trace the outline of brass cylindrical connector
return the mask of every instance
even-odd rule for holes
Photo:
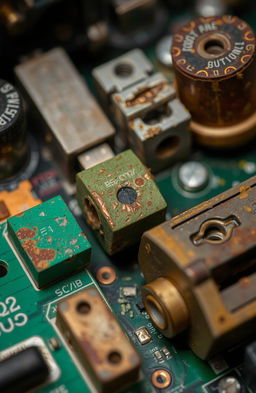
[[[185,330],[189,325],[189,314],[187,306],[181,294],[172,282],[166,278],[159,278],[144,286],[142,290],[142,296],[147,311],[155,325],[167,337],[171,338]]]

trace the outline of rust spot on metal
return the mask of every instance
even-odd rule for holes
[[[145,87],[138,89],[137,93],[133,96],[135,97],[131,99],[126,101],[125,104],[128,107],[132,107],[138,105],[142,105],[146,103],[152,103],[159,93],[159,92],[165,88],[168,84],[167,82],[162,82],[152,87]]]
[[[120,96],[116,94],[115,96],[114,94],[114,98],[117,103],[121,103],[122,101],[121,97]]]
[[[250,287],[252,284],[252,280],[248,277],[244,277],[240,279],[239,284],[242,286],[240,287],[246,288]]]
[[[158,127],[154,126],[156,127],[151,127],[147,129],[147,131],[143,133],[143,135],[145,139],[149,139],[154,137],[158,135],[161,131],[161,127]]]
[[[143,178],[136,178],[135,180],[135,184],[139,187],[143,186],[144,184],[145,183]]]
[[[248,197],[249,196],[249,192],[252,190],[250,186],[241,186],[240,189],[240,199],[243,199]]]

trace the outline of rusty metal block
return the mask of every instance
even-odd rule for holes
[[[156,73],[139,83],[120,93],[115,93],[112,97],[114,108],[115,119],[123,131],[131,147],[136,153],[141,160],[155,172],[159,171],[188,156],[191,145],[191,137],[189,129],[189,125],[191,117],[189,113],[177,98],[175,100],[175,89],[168,81],[164,75],[160,73]]]
[[[99,392],[103,393],[114,392],[134,383],[138,377],[141,362],[139,356],[131,344],[97,289],[93,285],[59,302],[57,308],[57,323],[63,334],[74,350],[86,371],[88,371]]]
[[[147,309],[158,328],[168,337],[172,337],[182,331],[187,329],[189,345],[196,354],[202,358],[207,358],[215,353],[240,342],[251,335],[256,329],[256,267],[255,260],[256,244],[255,240],[256,232],[256,176],[239,185],[179,215],[144,234],[141,244],[139,256],[140,265],[148,283],[144,288],[143,298]]]
[[[45,135],[50,147],[53,152],[58,163],[69,178],[73,180],[74,172],[77,156],[81,153],[114,136],[114,129],[106,117],[79,74],[64,50],[60,48],[56,48],[37,56],[16,67],[15,72],[22,86],[37,122]]]
[[[190,115],[178,99],[174,99],[166,104],[154,110],[150,111],[142,118],[137,118],[129,122],[129,140],[131,148],[135,151],[138,156],[154,173],[169,167],[176,162],[185,159],[189,155],[191,148],[191,134],[189,130]]]
[[[143,80],[153,72],[153,66],[151,63],[140,49],[134,49],[114,59],[95,68],[92,73],[98,94],[103,104],[109,109],[110,98],[113,93],[123,91],[134,84]]]

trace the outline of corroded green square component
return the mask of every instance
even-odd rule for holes
[[[8,233],[10,238],[27,267],[34,281],[39,288],[46,286],[87,266],[90,260],[91,246],[69,209],[61,197],[57,196],[18,215],[11,217],[8,221]]]
[[[143,232],[164,221],[166,209],[167,205],[149,171],[131,150],[127,150],[107,161],[81,172],[77,176],[77,197],[79,204],[85,215],[86,221],[96,233],[102,245],[108,254],[113,254],[140,241],[140,238]]]

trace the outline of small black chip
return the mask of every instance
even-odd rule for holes
[[[40,385],[47,381],[50,371],[45,360],[38,347],[34,346],[25,349],[5,359],[0,362],[0,392],[11,393],[23,393]]]
[[[141,313],[145,311],[146,311],[146,309],[144,303],[143,304],[142,300],[139,300],[136,304],[136,306]]]

